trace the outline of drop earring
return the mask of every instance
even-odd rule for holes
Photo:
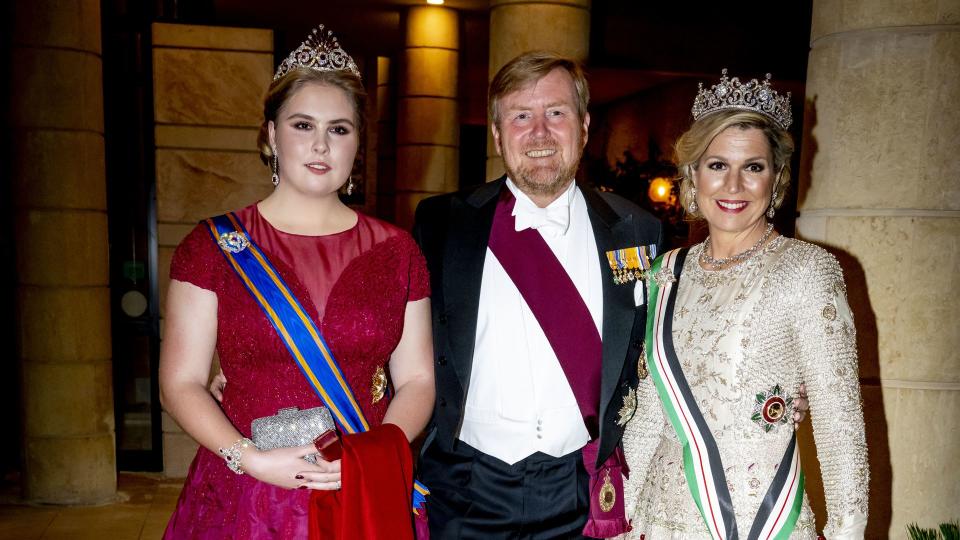
[[[278,172],[279,168],[278,163],[278,158],[274,149],[271,159],[271,164],[272,174],[271,179],[274,186],[278,186],[279,182],[279,176]]]
[[[355,185],[352,178],[352,175],[348,178],[348,182],[346,186],[346,195],[351,196],[355,190]]]
[[[688,214],[695,214],[698,210],[698,206],[696,200],[697,189],[694,186],[691,190],[691,200],[688,206]]]

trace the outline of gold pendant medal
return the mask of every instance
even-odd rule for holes
[[[605,469],[605,473],[604,482],[599,492],[598,499],[601,511],[608,512],[612,510],[616,502],[616,492],[612,484],[609,472],[609,469]]]

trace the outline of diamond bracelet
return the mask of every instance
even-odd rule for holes
[[[250,439],[244,437],[236,441],[228,448],[218,448],[220,454],[224,459],[228,468],[238,475],[244,474],[241,464],[241,460],[244,450],[255,445]]]

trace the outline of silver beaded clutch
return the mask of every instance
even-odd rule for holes
[[[251,422],[252,439],[257,448],[261,450],[299,446],[313,442],[315,438],[326,431],[336,429],[330,411],[325,407],[317,407],[301,411],[297,406],[278,410],[277,414],[273,416],[257,418]],[[303,458],[312,463],[316,463],[316,454]]]

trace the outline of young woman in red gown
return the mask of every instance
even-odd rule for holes
[[[428,274],[421,253],[408,233],[387,223],[356,212],[341,202],[337,193],[349,180],[363,127],[364,93],[355,65],[334,40],[313,40],[301,46],[328,53],[322,62],[316,53],[307,66],[293,54],[281,66],[265,100],[265,118],[259,142],[263,159],[273,166],[275,191],[263,200],[235,212],[253,242],[261,248],[326,339],[374,433],[380,441],[400,438],[405,453],[400,470],[376,473],[405,480],[408,497],[411,475],[408,442],[420,433],[430,417],[434,396]],[[322,516],[326,505],[353,504],[337,499],[349,481],[363,475],[349,471],[341,477],[341,460],[311,464],[301,458],[316,452],[313,445],[264,451],[235,444],[250,435],[250,422],[287,407],[312,408],[322,405],[262,310],[225,259],[206,226],[201,223],[180,243],[173,257],[160,365],[161,399],[165,409],[200,445],[166,532],[165,538],[306,538],[311,504]],[[219,405],[206,387],[215,351],[227,382]],[[218,451],[231,448],[241,449],[239,474],[232,470]],[[384,396],[377,380],[385,367],[392,382],[393,394]],[[409,509],[402,517],[409,526]]]

